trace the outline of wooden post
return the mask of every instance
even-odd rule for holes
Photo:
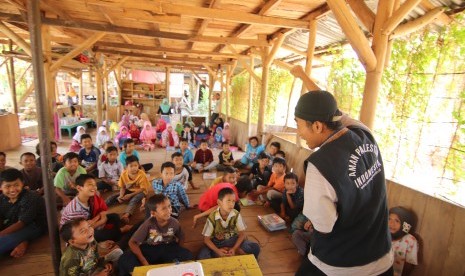
[[[117,83],[119,84],[117,89],[118,97],[117,112],[116,118],[117,122],[121,117],[121,108],[120,108],[122,97],[121,90],[122,92],[122,70],[121,66],[118,66],[116,70],[116,75],[115,73]]]
[[[9,83],[13,108],[14,113],[17,114],[18,112],[18,108],[16,94],[16,84],[15,75],[14,58],[12,57],[9,62],[9,66],[7,66],[7,68]],[[9,43],[9,51],[12,51],[12,41],[10,38]]]
[[[97,89],[96,94],[96,101],[97,117],[96,122],[97,128],[101,126],[102,124],[102,106],[103,86],[103,73],[102,68],[99,68],[96,66],[94,74],[95,74],[96,88]],[[96,57],[97,63],[100,58],[98,53]]]
[[[230,110],[230,102],[229,100],[230,94],[231,76],[232,72],[231,74],[232,69],[230,64],[227,66],[226,79],[226,105],[225,120],[226,122],[229,118]]]
[[[291,88],[290,94],[288,100],[288,105],[286,117],[285,123],[285,127],[287,127],[289,123],[289,114],[291,110],[291,101],[293,94],[294,89],[296,81],[296,79],[294,76],[293,82]],[[298,143],[297,145],[299,145]],[[297,136],[298,138],[298,135]]]
[[[105,127],[108,127],[109,109],[109,96],[110,98],[108,87],[108,77],[112,70],[107,71],[107,64],[105,60],[103,64],[102,70],[101,70],[104,75],[103,78],[103,88],[104,102],[103,104],[105,112],[104,121],[106,121]],[[103,120],[102,123],[103,125]]]
[[[269,71],[270,64],[267,62],[270,51],[269,47],[263,47],[261,53],[262,67],[261,86],[261,90],[259,110],[257,126],[257,134],[261,142],[263,142],[263,139],[265,124],[266,103],[268,91]]]
[[[315,47],[316,40],[317,24],[316,20],[311,20],[310,23],[309,36],[308,41],[308,45],[306,55],[306,57],[305,74],[309,76],[310,78],[311,74],[312,64]],[[302,85],[301,94],[301,95],[308,91],[305,87],[306,86]]]
[[[83,73],[82,70],[80,75],[79,82],[79,105],[82,106],[83,102]]]
[[[218,69],[220,84],[220,99],[218,103],[219,104],[219,108],[218,109],[219,111],[219,115],[220,117],[223,110],[224,89],[225,87],[224,82],[224,73],[222,69],[220,69],[219,71]]]
[[[251,129],[252,111],[252,107],[253,91],[254,91],[253,87],[254,83],[254,79],[252,75],[250,73],[249,75],[249,89],[248,104],[247,123],[247,130],[249,138],[251,135]],[[252,55],[250,58],[250,66],[253,71],[254,68],[254,58]]]
[[[42,179],[44,186],[44,192],[46,212],[49,240],[52,254],[52,258],[55,275],[59,275],[59,269],[61,254],[61,246],[58,231],[57,211],[56,204],[55,191],[53,185],[51,165],[51,155],[49,135],[50,121],[51,118],[46,110],[47,102],[54,104],[52,100],[47,98],[44,69],[49,69],[42,64],[44,62],[42,50],[41,19],[39,1],[31,0],[27,0],[27,13],[32,53],[32,57],[35,91],[35,95],[38,118],[38,125],[41,157]]]
[[[377,9],[378,12],[375,19],[373,43],[372,47],[377,61],[376,67],[372,70],[367,70],[365,85],[360,115],[360,119],[367,127],[371,128],[374,126],[375,114],[379,89],[381,84],[381,80],[384,69],[384,64],[386,59],[388,46],[388,34],[383,30],[384,26],[391,15],[393,10],[394,2],[393,0],[380,0]]]
[[[168,99],[169,103],[171,103],[170,90],[170,67],[166,67],[165,69],[166,74],[165,81],[166,91],[166,95]]]
[[[209,125],[210,119],[212,111],[212,100],[215,81],[215,78],[213,74],[209,73],[209,109],[208,107],[209,112],[207,112],[207,120],[206,125],[210,126]]]
[[[45,91],[47,100],[47,110],[46,110],[49,120],[50,125],[49,130],[49,138],[51,139],[55,137],[53,121],[53,113],[56,108],[55,103],[57,102],[56,98],[55,93],[56,72],[54,73],[50,71],[50,67],[52,64],[52,55],[51,57],[52,52],[51,48],[50,31],[50,27],[44,25],[41,32],[42,36],[42,43],[44,62],[44,73],[46,89]]]

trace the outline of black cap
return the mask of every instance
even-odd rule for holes
[[[329,122],[340,121],[342,114],[338,109],[336,101],[332,94],[326,91],[318,90],[320,91],[311,91],[301,96],[295,108],[295,117],[308,121],[314,122],[313,121]]]

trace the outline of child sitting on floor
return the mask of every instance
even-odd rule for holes
[[[165,148],[169,147],[173,148],[174,147],[178,147],[179,145],[179,139],[178,134],[174,131],[172,126],[170,125],[172,124],[167,124],[167,125],[166,129],[162,132],[160,144],[160,146]]]
[[[225,121],[224,126],[222,133],[223,142],[227,142],[229,143],[231,138],[230,135],[230,125],[227,121],[226,123]]]
[[[259,142],[257,137],[254,136],[249,138],[249,142],[246,146],[246,151],[242,158],[239,160],[235,162],[235,166],[239,168],[243,168],[245,167],[250,170],[255,162],[256,162],[259,154],[264,151],[264,147],[263,145],[259,145]]]
[[[106,149],[109,147],[114,146],[114,143],[110,140],[108,141],[106,141],[103,146],[103,151],[101,151],[101,153],[99,157],[97,164],[98,169],[104,161],[105,162],[107,160],[107,156]]]
[[[194,161],[194,156],[192,152],[189,148],[187,140],[183,138],[180,142],[180,148],[176,151],[182,154],[183,158],[183,165],[187,170],[189,174],[188,181],[192,188],[195,189],[200,189],[193,183],[192,172],[192,168],[191,166]]]
[[[298,178],[296,174],[289,172],[284,177],[284,184],[285,188],[283,192],[281,204],[280,209],[280,217],[284,219],[285,221],[289,223],[293,222],[296,217],[302,212],[304,201],[304,195],[303,188],[298,185]]]
[[[146,121],[145,120],[144,125],[139,138],[142,144],[142,146],[145,151],[149,151],[154,150],[156,141],[156,137],[157,135],[155,130],[152,126],[150,122],[151,121]]]
[[[182,208],[181,203],[187,209],[191,208],[190,207],[189,199],[182,184],[178,181],[174,181],[175,169],[175,165],[171,162],[164,162],[161,167],[161,178],[153,180],[152,184],[155,194],[163,194],[167,196],[170,200],[172,205],[172,217],[178,218],[180,214]]]
[[[244,231],[246,227],[239,212],[233,208],[236,201],[236,197],[233,189],[229,188],[224,188],[218,192],[218,209],[209,215],[202,233],[204,236],[204,246],[200,251],[198,255],[198,259],[205,259],[215,257],[219,257],[249,254],[253,254],[257,259],[260,251],[260,246],[256,243],[246,240],[246,235]]]
[[[120,228],[120,217],[116,214],[108,214],[108,208],[104,201],[97,193],[97,184],[93,176],[89,174],[81,174],[76,180],[76,186],[78,193],[76,197],[63,209],[60,224],[61,226],[70,221],[77,218],[85,218],[94,230],[95,238],[98,242],[107,240],[120,241],[123,232],[127,232],[132,226],[128,225]]]
[[[54,179],[54,184],[56,193],[62,200],[64,206],[68,204],[71,200],[68,196],[74,197],[77,192],[75,185],[75,181],[78,176],[82,174],[86,174],[86,170],[79,165],[79,158],[77,154],[73,152],[67,152],[63,157],[64,163],[64,167],[59,170],[56,175]]]
[[[72,220],[62,226],[60,230],[60,235],[62,238],[68,245],[63,254],[61,259],[59,271],[61,276],[78,275],[91,275],[102,276],[111,275],[113,268],[111,261],[106,261],[99,256],[97,243],[94,238],[94,230],[84,218],[77,218],[79,219]]]
[[[128,206],[127,206],[125,211],[121,218],[124,222],[128,223],[130,216],[134,213],[137,204],[141,203],[143,199],[144,199],[148,192],[149,184],[147,177],[144,171],[139,168],[139,159],[135,156],[130,156],[126,158],[126,169],[122,173],[118,182],[118,185],[120,189],[120,192],[109,197],[106,202],[108,206],[112,205],[116,203],[121,203],[128,202]]]
[[[270,159],[272,162],[278,152],[282,148],[280,148],[281,146],[279,142],[272,142],[269,147],[267,152],[270,157]],[[280,157],[283,158],[285,157]]]
[[[196,141],[195,145],[197,148],[200,147],[201,141],[203,140],[208,141],[209,137],[209,134],[206,127],[204,124],[200,125],[196,133],[195,140]]]
[[[18,258],[23,256],[27,249],[29,241],[33,240],[41,236],[47,230],[47,226],[45,210],[45,203],[43,198],[35,192],[24,189],[24,185],[21,172],[13,168],[4,170],[0,174],[0,186],[3,193],[0,196],[0,255],[8,253],[13,257]]]
[[[105,142],[109,141],[110,140],[110,136],[108,134],[107,130],[105,126],[100,126],[98,130],[98,132],[96,138],[96,145],[99,149],[103,149]]]
[[[120,259],[118,264],[120,270],[119,275],[130,275],[135,266],[154,264],[169,263],[192,260],[193,256],[189,250],[183,247],[184,239],[184,234],[178,221],[170,215],[172,211],[170,200],[164,194],[158,194],[149,198],[147,202],[147,208],[150,212],[150,216],[137,230],[129,241],[130,250],[126,251]]]
[[[129,128],[129,133],[131,138],[134,142],[136,144],[140,144],[139,138],[140,136],[140,131],[136,124],[132,121],[131,122]]]
[[[214,179],[210,185],[209,188],[211,188],[216,185],[220,183],[230,183],[234,185],[236,184],[237,180],[237,172],[235,168],[230,166],[225,168],[223,176],[220,176]]]
[[[251,170],[249,177],[252,181],[252,185],[254,189],[257,189],[258,185],[260,185],[264,186],[268,184],[270,177],[272,173],[271,168],[267,165],[269,165],[270,158],[269,155],[264,152],[263,152],[259,154],[258,158],[258,162],[254,163]]]
[[[307,256],[309,249],[311,236],[313,232],[313,226],[310,220],[307,219],[303,214],[299,214],[299,216],[301,216],[306,219],[306,220],[303,225],[302,229],[295,229],[293,233],[292,234],[292,241],[296,247],[298,251],[298,254],[302,256]]]
[[[390,209],[389,212],[389,228],[392,239],[392,247],[394,254],[394,262],[393,267],[395,276],[408,275],[413,271],[415,265],[418,265],[418,243],[415,237],[408,232],[414,232],[415,226],[415,217],[413,212],[403,207],[398,206]]]
[[[195,133],[193,129],[188,123],[184,124],[184,128],[182,131],[180,136],[181,140],[184,139],[188,142],[189,148],[194,148],[195,146]]]
[[[81,143],[81,135],[85,134],[85,130],[84,126],[78,126],[75,134],[73,137],[72,142],[69,149],[70,152],[79,152],[79,151],[81,148],[80,141]]]
[[[123,147],[123,149],[119,156],[119,160],[125,169],[126,165],[126,161],[127,157],[132,156],[136,156],[139,161],[140,161],[140,156],[137,150],[135,150],[135,144],[133,140],[132,139],[128,139],[124,142]],[[151,163],[145,163],[147,164],[142,164],[141,166],[145,172],[149,171],[153,168],[153,164]]]
[[[211,169],[215,168],[217,164],[218,163],[214,161],[212,151],[208,148],[208,144],[206,140],[202,140],[200,144],[200,148],[196,151],[194,158],[194,162],[190,165],[194,168],[200,173],[203,171],[208,171]]]
[[[229,142],[222,142],[222,148],[223,150],[218,154],[219,163],[217,166],[217,170],[219,171],[223,171],[226,167],[233,166],[234,164],[234,160],[232,152],[230,150],[230,146]]]
[[[120,129],[120,132],[116,135],[115,140],[115,144],[118,145],[119,149],[122,149],[123,146],[125,141],[129,139],[133,140],[131,138],[130,132],[129,134],[128,129],[126,126],[122,126]]]
[[[167,125],[166,121],[161,118],[157,121],[156,127],[157,139],[161,140],[161,135],[164,130],[166,129],[166,125]]]
[[[4,171],[4,170],[12,168],[13,167],[7,166],[6,165],[6,154],[4,152],[0,152],[0,172]]]
[[[180,182],[183,186],[186,191],[188,187],[188,182],[189,174],[188,170],[183,166],[183,157],[181,153],[180,152],[176,152],[171,155],[171,157],[172,161],[175,166],[175,175],[173,179],[173,181]]]
[[[85,168],[86,172],[91,174],[98,175],[98,169],[97,167],[98,159],[100,155],[100,150],[96,147],[93,145],[91,136],[88,134],[83,134],[81,137],[81,143],[82,147],[80,151],[79,152],[78,156],[81,161],[81,165]]]
[[[217,127],[215,131],[212,148],[220,148],[222,144],[223,140],[222,131],[223,131],[221,127]]]
[[[265,201],[265,206],[269,206],[273,202],[273,206],[275,210],[279,209],[280,202],[285,188],[284,184],[284,180],[286,168],[286,161],[281,158],[275,158],[273,166],[273,172],[266,187],[262,185],[257,186],[257,191],[253,193],[255,197],[256,196],[260,196],[260,200]]]
[[[245,198],[250,191],[252,191],[251,181],[246,177],[240,177],[236,184],[226,183],[220,183],[206,190],[200,197],[199,202],[198,208],[202,213],[198,214],[193,217],[193,227],[194,229],[199,218],[207,216],[211,213],[217,209],[218,203],[218,192],[224,188],[232,188],[236,196],[236,202],[233,208],[240,212],[240,206],[238,202],[240,198]]]
[[[118,160],[118,151],[116,147],[112,146],[106,148],[106,157],[107,155],[106,161],[102,162],[99,168],[99,177],[101,181],[98,184],[98,190],[101,191],[106,191],[104,190],[111,191],[117,187],[119,178],[122,173],[124,169],[122,164]]]
[[[23,182],[26,188],[32,191],[36,192],[41,195],[43,195],[44,191],[42,179],[42,172],[40,168],[36,166],[36,158],[34,154],[30,152],[25,152],[20,157],[20,164],[24,167],[21,171],[23,178]]]

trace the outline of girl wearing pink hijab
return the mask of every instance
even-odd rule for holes
[[[163,147],[178,147],[179,143],[179,138],[176,132],[171,125],[172,124],[168,124],[167,123],[166,128],[162,133],[161,136],[161,140],[160,145]]]
[[[230,124],[227,122],[225,122],[224,125],[224,127],[222,131],[222,141],[225,142],[230,142]]]
[[[155,148],[156,136],[156,131],[152,126],[150,122],[151,121],[146,121],[145,120],[144,125],[139,138],[145,151],[150,151],[154,149]]]
[[[122,148],[124,141],[131,138],[131,136],[129,132],[127,127],[126,126],[122,126],[119,133],[115,138],[115,144],[119,146],[120,150]]]

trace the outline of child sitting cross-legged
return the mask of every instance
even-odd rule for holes
[[[63,210],[60,222],[60,226],[76,218],[85,218],[89,224],[95,231],[95,238],[98,242],[108,240],[118,241],[121,239],[122,233],[129,231],[132,226],[125,226],[120,229],[120,217],[116,214],[108,214],[108,208],[104,201],[97,193],[97,184],[93,176],[89,174],[81,174],[76,180],[76,186],[78,191],[77,195]]]
[[[285,188],[282,195],[282,199],[280,209],[280,217],[284,219],[285,221],[289,223],[293,222],[296,217],[302,212],[304,201],[304,193],[302,188],[298,184],[298,178],[296,174],[289,172],[284,177],[284,184]]]
[[[257,259],[260,251],[260,246],[256,243],[246,240],[246,235],[244,231],[246,227],[239,212],[234,209],[236,198],[234,191],[230,188],[224,188],[218,192],[218,198],[217,202],[219,206],[216,211],[212,212],[208,217],[202,233],[204,236],[204,246],[200,251],[198,255],[198,259],[205,259],[215,257],[219,257],[249,254],[253,254]]]
[[[187,249],[183,247],[184,238],[184,234],[178,221],[170,215],[172,211],[170,200],[164,194],[158,194],[149,198],[147,202],[147,208],[150,212],[150,216],[138,229],[131,238],[129,242],[129,246],[130,250],[126,251],[119,260],[119,275],[123,276],[130,275],[135,266],[154,264],[167,263],[172,263],[178,261],[186,261],[194,259],[192,253]]]
[[[194,161],[194,156],[192,152],[189,148],[188,141],[185,139],[181,139],[180,144],[180,148],[175,152],[178,152],[182,154],[183,158],[183,164],[184,168],[186,168],[189,174],[188,181],[190,185],[191,185],[193,189],[199,189],[193,182],[192,174],[192,170],[193,170],[191,166]]]
[[[231,166],[225,168],[223,176],[218,177],[213,180],[210,186],[210,188],[220,183],[230,183],[234,185],[236,184],[237,180],[237,172],[235,168]]]
[[[286,161],[281,158],[275,158],[273,164],[273,172],[267,185],[268,186],[258,185],[257,187],[257,191],[253,192],[253,196],[259,196],[262,201],[266,201],[264,206],[269,206],[272,202],[277,204],[273,204],[274,210],[279,209],[279,204],[283,194],[285,188],[284,183],[284,178],[286,170]]]
[[[230,145],[228,141],[224,141],[226,142],[222,142],[222,148],[223,150],[218,154],[219,163],[217,166],[217,170],[220,171],[226,170],[225,169],[226,167],[235,165],[234,164],[234,160],[232,152],[230,150]]]
[[[271,174],[272,174],[271,170],[272,169],[268,166],[270,161],[270,157],[267,153],[263,152],[258,155],[258,160],[252,167],[249,177],[252,181],[252,185],[255,190],[259,185],[265,186],[268,184]]]
[[[79,165],[79,161],[78,154],[71,152],[67,152],[63,157],[64,163],[64,167],[59,170],[56,175],[54,179],[55,192],[62,200],[64,206],[69,203],[71,199],[67,196],[75,196],[77,192],[75,185],[75,181],[77,177],[81,174],[86,174],[86,170]]]
[[[180,152],[176,152],[171,155],[171,157],[172,161],[175,166],[175,175],[173,179],[173,181],[180,182],[183,186],[186,191],[188,187],[189,172],[183,165],[183,157],[181,153]]]
[[[45,202],[43,198],[35,192],[24,189],[23,177],[20,171],[11,167],[1,172],[0,177],[0,185],[2,192],[0,195],[0,256],[7,253],[16,258],[22,257],[25,253],[27,249],[29,241],[40,237],[47,229],[45,209]]]
[[[235,163],[235,167],[240,168],[244,168],[244,167],[250,170],[251,169],[253,165],[257,160],[258,155],[265,150],[265,149],[264,145],[259,145],[258,137],[254,136],[249,138],[249,142],[246,146],[246,151],[245,153],[241,159],[236,161]]]
[[[190,208],[189,204],[189,200],[182,183],[174,181],[175,171],[175,165],[171,162],[164,162],[161,167],[161,179],[157,179],[153,180],[152,184],[155,194],[163,194],[167,196],[170,200],[173,207],[172,216],[176,218],[179,217],[182,208],[181,203],[186,209]],[[146,218],[148,214],[146,211]]]
[[[127,206],[125,211],[121,218],[126,224],[129,220],[129,217],[134,213],[137,204],[141,203],[145,197],[148,191],[149,183],[146,175],[144,171],[139,168],[139,159],[135,156],[130,156],[126,158],[126,169],[122,173],[119,179],[118,184],[120,188],[120,192],[109,197],[106,202],[108,206],[112,205],[118,202],[121,203],[128,202],[128,206]]]
[[[211,169],[215,168],[217,164],[218,163],[214,161],[212,152],[208,147],[208,143],[205,139],[200,142],[200,147],[196,152],[194,158],[194,162],[190,165],[194,168],[200,173],[203,171],[208,171]]]
[[[132,139],[128,139],[124,141],[123,145],[123,149],[120,154],[119,156],[119,160],[123,166],[124,167],[126,167],[126,161],[127,157],[132,156],[136,156],[140,163],[140,157],[139,153],[135,148],[135,143]],[[153,168],[153,164],[151,163],[145,163],[147,164],[142,164],[141,166],[145,172],[149,171]]]
[[[97,167],[98,159],[101,153],[99,149],[93,145],[92,139],[90,135],[88,134],[83,134],[81,137],[81,143],[82,147],[79,152],[78,156],[81,161],[81,165],[85,168],[86,172],[89,173],[93,174],[97,176],[98,174]]]
[[[23,178],[24,183],[26,188],[32,191],[34,191],[41,195],[44,193],[44,189],[42,179],[42,173],[41,168],[36,166],[36,158],[34,154],[30,152],[25,152],[20,157],[20,164],[24,167],[21,171]]]
[[[98,184],[98,190],[103,191],[107,190],[108,191],[112,191],[114,187],[117,187],[118,181],[124,169],[121,163],[122,162],[118,162],[118,151],[116,147],[112,146],[106,148],[105,153],[106,151],[106,161],[102,162],[99,168],[99,177],[101,181]]]
[[[116,258],[106,259],[100,256],[98,250],[98,245],[94,238],[94,230],[90,224],[83,218],[78,218],[67,222],[60,228],[60,236],[68,245],[63,254],[61,259],[59,271],[61,276],[78,275],[88,275],[103,276],[112,275],[113,268],[112,261],[116,261],[121,254],[116,254]],[[119,251],[121,250],[115,247],[115,251]]]

